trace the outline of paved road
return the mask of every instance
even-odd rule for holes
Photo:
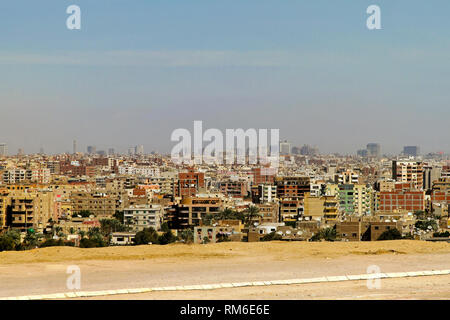
[[[305,300],[317,299],[338,300],[342,299],[349,300],[357,299],[362,300],[385,299],[391,300],[394,299],[441,299],[450,300],[450,275],[443,276],[434,276],[388,279],[381,279],[379,288],[368,289],[366,281],[353,281],[292,285],[281,285],[266,287],[250,287],[204,291],[164,292],[153,292],[142,294],[133,294],[86,298],[80,298],[80,300],[88,299],[153,300],[157,299],[172,300],[195,300],[199,299],[212,300],[257,300],[262,299],[275,300],[279,299],[290,300]]]
[[[426,254],[404,255],[382,254],[384,255],[355,255],[331,259],[327,258],[312,258],[297,260],[269,260],[240,257],[223,260],[219,258],[198,259],[181,263],[175,259],[170,260],[96,261],[70,262],[65,264],[47,263],[41,263],[0,266],[0,297],[43,294],[72,291],[67,289],[66,284],[67,277],[66,270],[69,265],[78,265],[81,270],[81,291],[89,291],[130,288],[187,285],[227,282],[261,281],[268,280],[302,278],[366,273],[368,265],[378,265],[381,272],[398,272],[441,269],[450,269],[450,254]],[[255,289],[259,293],[263,289]]]

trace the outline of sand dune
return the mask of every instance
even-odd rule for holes
[[[97,248],[84,249],[69,247],[53,247],[17,252],[0,252],[0,265],[47,262],[83,261],[90,260],[145,260],[149,259],[166,260],[176,259],[178,261],[216,258],[220,258],[259,257],[263,256],[281,260],[290,259],[302,259],[315,257],[319,258],[328,257],[332,258],[353,255],[405,254],[436,253],[450,253],[450,244],[445,242],[436,243],[432,242],[405,240],[397,241],[361,242],[277,242],[243,243],[231,242],[202,245],[195,245],[175,244],[163,246],[155,245]]]

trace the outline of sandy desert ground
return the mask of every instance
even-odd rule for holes
[[[68,292],[66,285],[68,266],[75,265],[81,269],[81,291],[91,291],[130,288],[206,284],[224,282],[264,281],[366,273],[370,265],[377,265],[382,272],[397,272],[450,269],[450,244],[403,240],[396,241],[345,243],[341,242],[332,243],[284,242],[244,243],[225,243],[202,245],[189,245],[177,244],[165,246],[154,245],[131,247],[117,247],[86,249],[59,247],[39,249],[23,252],[0,252],[0,297]],[[171,292],[155,292],[134,295],[112,296],[107,299],[450,299],[450,276],[430,276],[401,279],[383,279],[381,289],[368,289],[365,281],[350,281],[339,283],[328,283],[262,287],[251,287],[205,291]]]

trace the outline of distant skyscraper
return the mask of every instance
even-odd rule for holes
[[[414,157],[418,156],[420,152],[420,148],[417,146],[404,146],[403,150],[403,154],[407,156],[414,156]]]
[[[24,151],[23,148],[19,148],[18,150],[18,154],[19,156],[23,156],[24,155]]]
[[[290,155],[291,153],[291,145],[286,139],[285,141],[280,143],[280,155]]]
[[[114,155],[115,153],[115,149],[113,148],[109,148],[108,151],[108,155]]]
[[[6,143],[0,143],[0,156],[7,156],[8,152],[8,148]]]
[[[303,155],[309,156],[313,156],[317,154],[318,154],[318,149],[317,147],[313,147],[309,145],[304,145],[304,146],[300,148],[300,154]]]
[[[367,148],[368,156],[371,157],[380,157],[381,153],[381,148],[379,144],[377,143],[369,143],[368,145],[367,143]]]
[[[77,152],[77,141],[75,140],[73,140],[73,154],[76,154]]]
[[[41,146],[39,154],[40,153],[42,155],[44,155],[44,148],[42,147]]]
[[[88,154],[95,154],[96,152],[96,147],[94,146],[88,146],[87,149]]]
[[[138,155],[143,155],[144,153],[144,147],[143,145],[139,145],[135,147],[135,154]]]
[[[366,157],[368,156],[368,152],[367,149],[362,149],[357,151],[357,155],[362,157]]]

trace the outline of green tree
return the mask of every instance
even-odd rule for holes
[[[180,237],[185,243],[189,244],[193,242],[194,240],[194,235],[192,230],[190,229],[186,229],[181,232]]]
[[[426,213],[425,215],[425,211],[421,210],[418,210],[413,213],[417,220],[418,219],[425,219]]]
[[[436,231],[438,228],[437,222],[434,220],[418,220],[420,221],[416,221],[415,226],[418,230],[419,229],[427,231],[432,231],[430,230]],[[432,228],[429,228],[430,227]]]
[[[165,222],[161,224],[161,231],[164,232],[168,232],[170,230],[167,222]]]
[[[154,228],[150,227],[151,228],[145,228],[144,230],[137,232],[134,239],[134,243],[137,245],[142,245],[151,243],[152,244],[158,244],[159,242],[158,238],[158,234]]]
[[[213,223],[213,219],[214,221],[213,215],[209,213],[210,214],[206,214],[202,219],[202,221],[203,225],[207,226],[211,226]]]
[[[0,251],[7,251],[16,250],[16,249],[20,244],[20,234],[18,231],[14,230],[9,230],[0,236]]]
[[[117,220],[121,223],[123,224],[125,223],[124,220],[124,212],[122,211],[116,211],[113,216],[113,218]]]
[[[203,244],[206,244],[210,243],[210,240],[206,235],[203,239]]]
[[[24,249],[30,249],[35,248],[37,247],[39,242],[39,238],[35,233],[31,231],[27,231],[27,233],[24,239],[23,246]]]
[[[169,230],[170,231],[165,232],[158,238],[159,244],[164,245],[172,243],[176,241],[176,238],[174,234]]]
[[[250,225],[254,219],[262,216],[259,214],[259,210],[257,206],[251,205],[244,213],[245,224],[248,226],[250,226]]]
[[[446,232],[437,232],[433,233],[433,237],[450,237],[450,232],[448,231],[444,231]]]
[[[397,240],[402,239],[402,236],[398,229],[395,228],[384,231],[380,236],[379,236],[377,240]]]
[[[87,218],[92,215],[94,214],[88,210],[81,210],[81,211],[73,213],[72,216],[74,218],[80,216],[83,218]]]
[[[57,240],[53,239],[48,239],[41,243],[39,247],[43,248],[46,247],[60,246],[64,246],[65,244],[65,242],[61,239]]]
[[[336,226],[332,227],[334,228],[328,227],[326,228],[321,230],[311,238],[311,241],[318,241],[322,240],[329,241],[335,241],[337,238]]]
[[[103,247],[107,246],[108,243],[106,242],[104,237],[97,226],[89,230],[87,234],[88,238],[84,238],[84,236],[80,241],[80,247],[82,248]]]
[[[279,234],[275,232],[272,232],[265,235],[261,238],[261,241],[271,241],[282,240],[282,236]]]
[[[80,240],[80,248],[93,248],[98,247],[97,242],[88,238],[84,238]]]
[[[105,236],[109,236],[111,233],[116,232],[122,232],[127,230],[126,226],[124,225],[119,221],[115,219],[102,219],[100,220],[101,228],[100,226],[101,233]]]
[[[227,242],[231,241],[228,236],[229,235],[222,233],[220,233],[216,235],[217,242]]]

